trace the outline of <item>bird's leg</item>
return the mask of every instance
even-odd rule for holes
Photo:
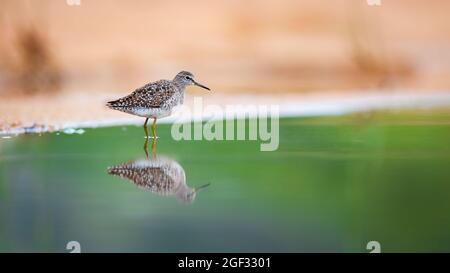
[[[156,122],[157,118],[154,118],[154,120],[152,126],[152,131],[154,139],[158,138],[157,137],[156,132]]]
[[[147,140],[148,138],[147,123],[149,118],[146,118],[144,125],[144,130],[145,132]]]
[[[144,145],[143,149],[144,148],[145,155],[146,153],[146,157],[148,160],[148,151],[147,147],[148,143],[148,136],[145,140]]]
[[[152,142],[152,147],[151,145],[152,151],[153,159],[156,159],[156,138],[154,138]],[[148,158],[148,155],[147,156]]]

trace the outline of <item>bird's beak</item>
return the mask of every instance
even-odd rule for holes
[[[205,89],[211,91],[211,89],[201,84],[194,81],[193,81],[195,85]]]
[[[194,188],[194,191],[197,192],[209,186],[210,184],[211,183],[207,183],[207,184]]]

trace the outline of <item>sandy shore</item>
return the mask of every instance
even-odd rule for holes
[[[224,95],[217,93],[205,93],[200,96],[196,93],[195,95],[187,94],[185,105],[194,110],[194,102],[203,109],[209,105],[215,105],[224,110],[230,105],[278,105],[280,117],[296,116],[338,115],[352,112],[367,111],[381,109],[420,108],[439,107],[450,108],[450,92],[421,92],[405,91],[362,92],[358,91],[352,92],[331,91],[318,93],[304,94],[295,94],[283,93],[279,95],[264,94],[260,95],[253,94],[241,95]],[[109,109],[104,105],[108,100],[116,98],[121,95],[100,93],[88,94],[81,94],[69,93],[52,96],[14,97],[0,100],[0,134],[5,135],[27,133],[34,133],[63,130],[69,128],[86,128],[132,124],[139,124],[143,123],[143,118],[137,117]],[[184,122],[190,120],[209,119],[208,113],[201,111],[194,111],[190,117],[181,118],[177,116],[160,119],[160,123]]]

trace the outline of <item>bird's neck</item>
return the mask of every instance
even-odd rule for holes
[[[182,82],[181,82],[174,80],[173,83],[177,88],[180,91],[178,92],[184,93],[185,90],[187,85]]]

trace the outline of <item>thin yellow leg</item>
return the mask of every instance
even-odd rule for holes
[[[158,138],[157,137],[156,132],[156,120],[157,120],[155,117],[152,125],[152,131],[154,139]]]
[[[145,132],[147,140],[148,138],[147,123],[149,118],[146,118],[144,125],[144,130]]]
[[[156,159],[156,138],[154,138],[152,144],[151,149],[152,147],[152,151],[153,159]],[[147,156],[148,158],[148,155]]]
[[[144,148],[145,155],[146,153],[146,157],[148,160],[148,151],[147,147],[148,143],[148,136],[145,140],[144,145],[143,149]]]

